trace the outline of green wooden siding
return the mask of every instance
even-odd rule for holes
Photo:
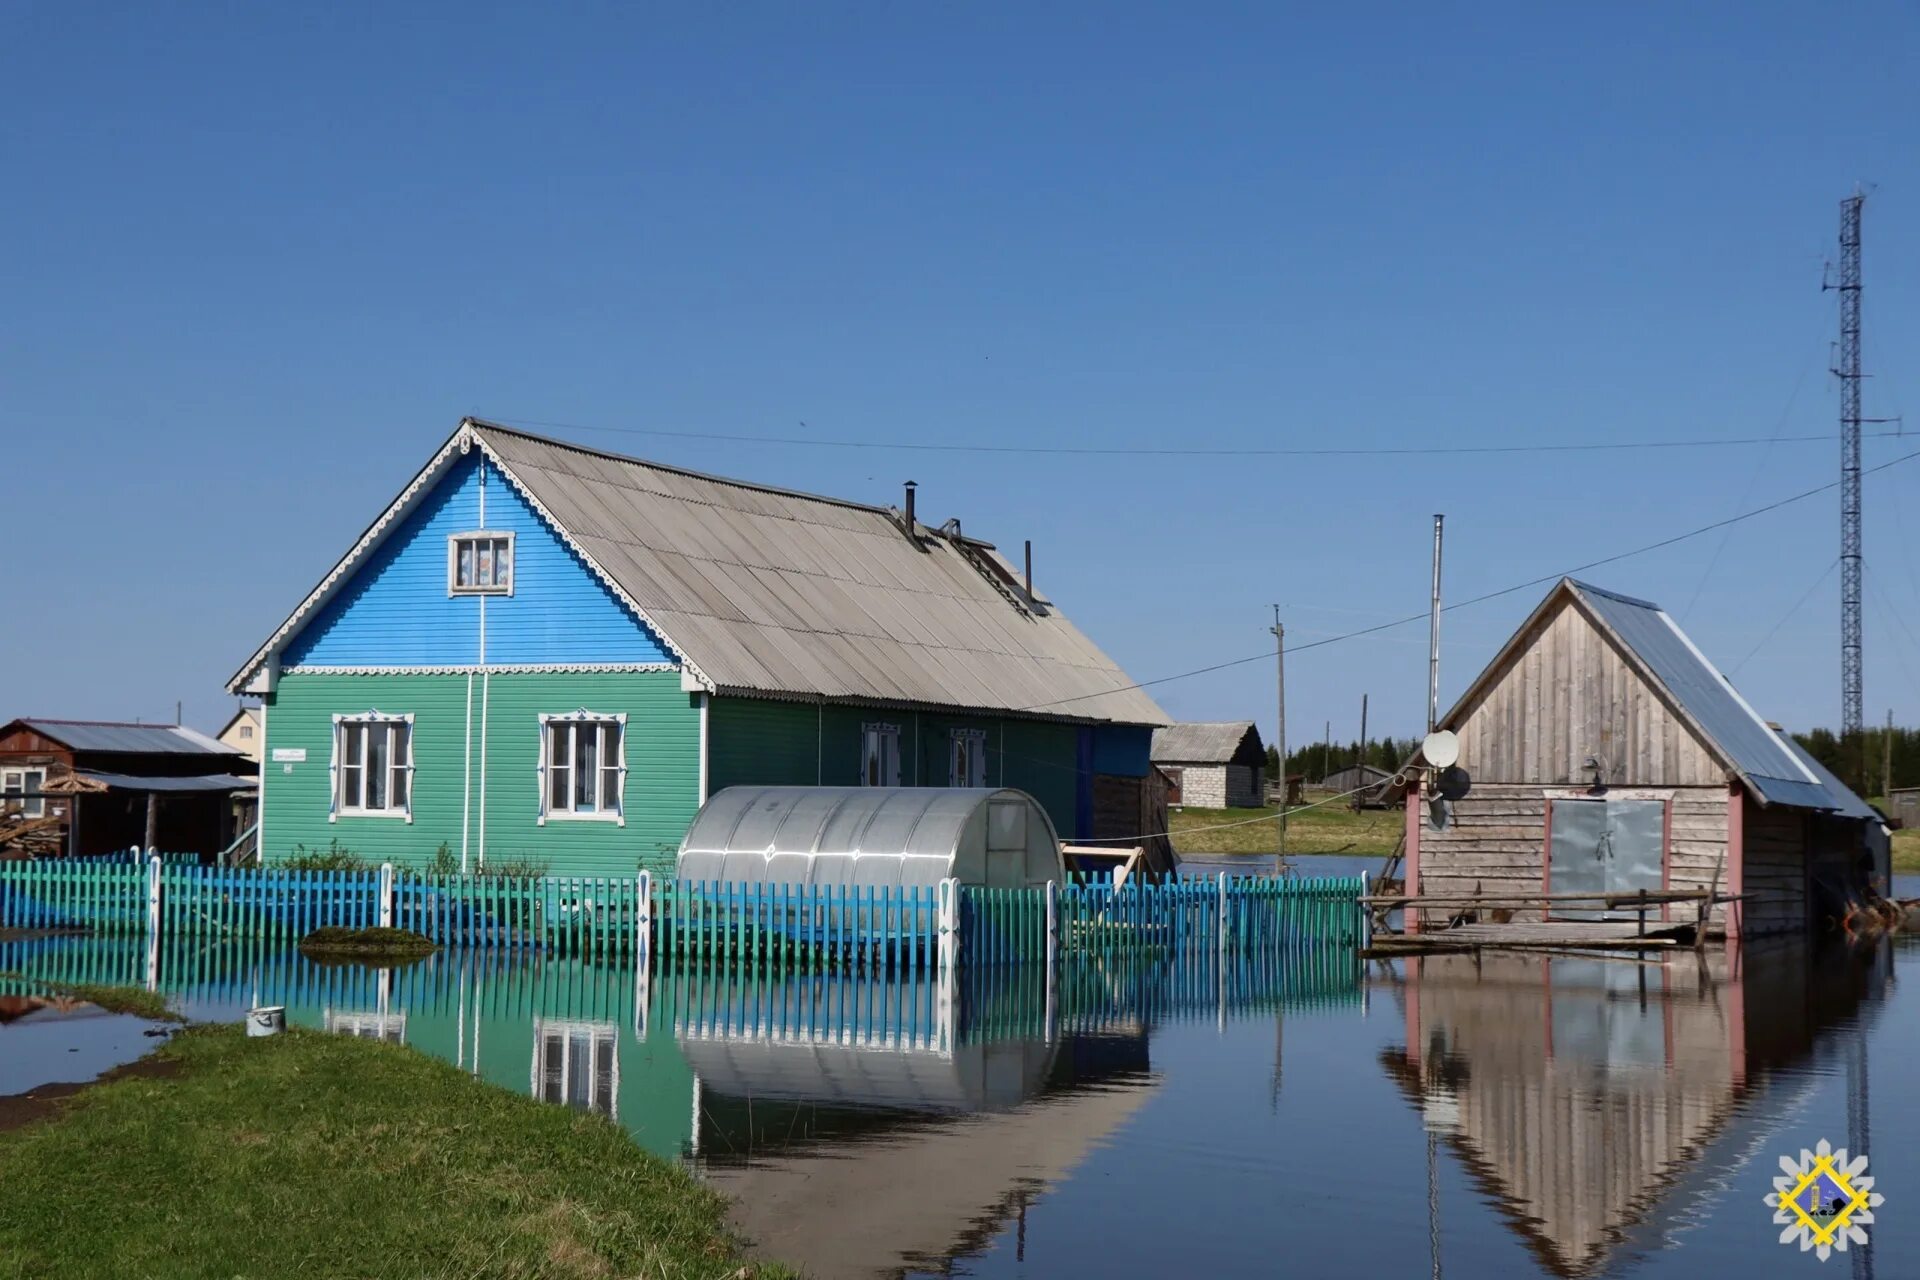
[[[443,842],[457,859],[461,851],[463,807],[470,861],[478,861],[483,797],[486,861],[536,863],[557,874],[625,874],[643,867],[670,874],[680,839],[698,808],[699,711],[696,698],[682,691],[676,672],[505,674],[471,677],[471,714],[468,675],[284,675],[269,702],[264,787],[264,853],[268,861],[286,859],[301,847],[320,851],[333,841],[368,861],[429,865]],[[628,716],[626,823],[538,820],[539,716],[583,709]],[[332,716],[373,710],[414,716],[413,820],[343,816],[328,822]],[[307,759],[290,767],[272,761],[273,750],[303,747]]]
[[[950,735],[953,729],[977,729],[986,733],[988,784],[1025,790],[1043,805],[1063,838],[1075,838],[1077,726],[1053,722],[716,696],[710,712],[708,748],[710,792],[732,785],[857,785],[860,780],[862,725],[878,720],[900,726],[902,785],[943,786],[949,785]]]

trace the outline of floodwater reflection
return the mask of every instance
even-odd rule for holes
[[[234,944],[140,948],[72,937],[0,945],[0,968],[58,979],[153,984],[198,1018],[236,1018],[252,1003],[284,1004],[295,1025],[407,1044],[507,1089],[609,1118],[654,1152],[685,1161],[735,1201],[737,1226],[766,1252],[824,1276],[1272,1273],[1277,1256],[1304,1274],[1333,1274],[1361,1258],[1377,1274],[1747,1276],[1795,1263],[1759,1203],[1780,1155],[1823,1136],[1871,1151],[1891,1208],[1873,1230],[1877,1257],[1920,1238],[1897,1214],[1914,1124],[1891,1110],[1870,1133],[1866,1065],[1920,1055],[1919,1019],[1884,1018],[1902,950],[1772,947],[1636,960],[1486,953],[1364,965],[1349,952],[1099,961],[897,978],[615,966],[497,953],[443,953],[405,969],[319,968],[293,953]]]

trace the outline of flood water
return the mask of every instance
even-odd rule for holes
[[[154,982],[194,1017],[235,1018],[251,1003],[284,1003],[293,1024],[405,1043],[512,1091],[606,1115],[651,1151],[686,1162],[737,1201],[737,1226],[765,1252],[823,1276],[1183,1276],[1203,1274],[1724,1277],[1920,1274],[1920,1130],[1904,1088],[1920,1046],[1919,941],[1864,948],[1753,945],[1654,962],[1508,954],[1363,964],[1347,952],[1149,964],[1110,957],[1065,965],[1050,984],[1040,970],[973,970],[950,982],[691,974],[480,954],[444,954],[402,971],[315,967],[294,954],[192,944],[152,953],[91,939],[53,939],[0,947],[0,967],[80,980]],[[1883,1205],[1865,1258],[1819,1261],[1780,1244],[1765,1197],[1780,1159],[1824,1139],[1869,1150]]]

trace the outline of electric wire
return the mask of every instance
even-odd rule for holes
[[[1839,563],[1837,556],[1795,602],[1774,624],[1751,650],[1725,673],[1730,677],[1736,674],[1773,639],[1786,623],[1794,617],[1832,573]]]

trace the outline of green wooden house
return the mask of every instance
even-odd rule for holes
[[[467,419],[230,680],[230,691],[260,698],[264,728],[259,844],[267,862],[334,845],[364,858],[422,865],[443,857],[465,868],[531,863],[557,874],[671,871],[678,842],[708,793],[733,784],[1009,786],[1035,795],[1065,838],[1130,838],[1164,831],[1164,802],[1149,783],[1151,729],[1168,721],[1152,700],[989,543],[917,521],[910,489],[903,509],[821,497],[645,462]]]

